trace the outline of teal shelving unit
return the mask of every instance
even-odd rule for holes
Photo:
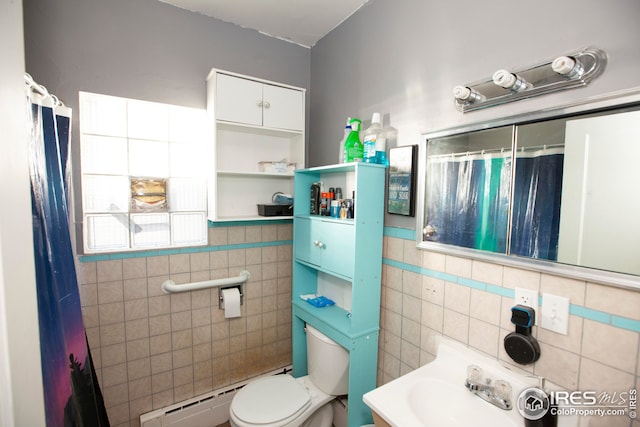
[[[347,349],[350,355],[348,409],[348,427],[357,427],[372,422],[371,410],[361,401],[363,394],[375,388],[376,384],[379,328],[384,208],[384,189],[386,170],[383,166],[358,162],[312,168],[295,171],[294,183],[293,302],[292,334],[293,348],[293,375],[297,377],[307,375],[305,323],[308,323]],[[310,187],[315,182],[322,182],[325,189],[340,187],[343,191],[343,197],[350,198],[355,190],[355,219],[338,219],[310,214]],[[340,294],[339,304],[330,307],[316,308],[298,297],[304,294],[317,293],[327,283],[331,283],[332,289],[338,289]]]

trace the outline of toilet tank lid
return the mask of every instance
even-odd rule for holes
[[[310,325],[306,323],[306,328],[307,332],[324,342],[324,343],[336,346],[340,345]]]
[[[303,386],[290,375],[276,375],[258,379],[249,383],[238,392],[232,401],[231,409],[235,415],[243,421],[252,424],[274,424],[298,414],[307,408],[311,402],[310,394]]]

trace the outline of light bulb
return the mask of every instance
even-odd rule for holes
[[[493,82],[497,85],[509,90],[516,91],[522,91],[526,89],[530,86],[525,80],[518,76],[506,70],[502,69],[497,71],[493,74]]]
[[[584,69],[583,65],[579,61],[572,57],[566,56],[562,56],[555,59],[551,64],[553,71],[569,78],[580,78],[584,73]]]
[[[470,102],[470,103],[479,101],[483,99],[482,95],[468,87],[459,85],[453,88],[453,93],[454,97],[459,100],[466,102]]]

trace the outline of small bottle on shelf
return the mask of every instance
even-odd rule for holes
[[[382,128],[380,113],[373,113],[371,124],[364,132],[364,148],[363,161],[369,163],[377,163],[377,154],[379,143],[381,147],[386,145],[383,127]]]
[[[345,150],[345,143],[351,131],[351,127],[350,122],[351,118],[349,117],[347,120],[346,125],[344,129],[344,134],[342,140],[340,141],[339,148],[339,156],[338,163],[345,163],[346,159]]]
[[[350,218],[355,218],[355,206],[356,200],[355,189],[352,193],[352,197],[350,211]]]

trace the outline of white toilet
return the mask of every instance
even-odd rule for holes
[[[345,349],[309,325],[306,325],[307,339],[307,348],[308,376],[297,378],[287,375],[278,375],[261,378],[251,382],[236,393],[230,407],[230,424],[234,427],[254,427],[258,426],[281,427],[331,427],[333,419],[333,410],[331,402],[336,396],[348,394],[349,353]]]

